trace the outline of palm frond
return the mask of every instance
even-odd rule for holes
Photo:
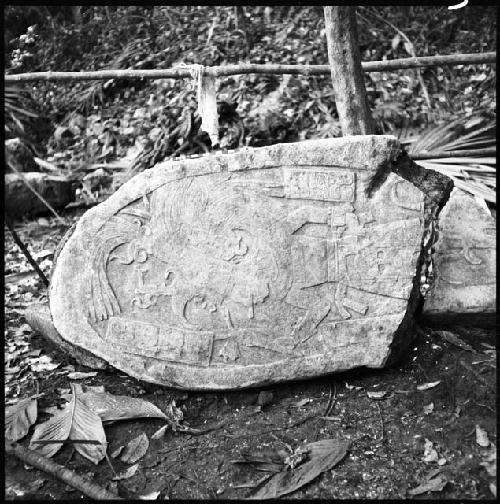
[[[7,137],[22,137],[25,142],[31,145],[34,143],[29,133],[33,126],[33,121],[39,119],[39,115],[36,111],[36,106],[29,92],[22,86],[18,85],[6,84],[4,92],[4,102],[5,118],[4,123],[5,133]]]
[[[496,122],[490,118],[476,116],[472,118],[459,117],[445,125],[436,126],[425,132],[417,138],[407,141],[409,155],[414,158],[415,162],[424,168],[431,169],[449,176],[454,182],[456,187],[483,199],[491,204],[496,205],[496,157],[489,155],[496,150]],[[444,157],[446,152],[450,152],[450,157]],[[436,157],[432,158],[433,152]]]

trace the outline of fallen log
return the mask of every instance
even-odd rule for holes
[[[62,209],[69,203],[74,200],[74,196],[71,186],[71,182],[63,176],[54,175],[41,172],[26,172],[22,174],[16,173],[9,173],[5,174],[5,211],[13,218],[17,218],[45,214],[49,212],[47,207],[25,182],[27,182],[34,189],[55,209]]]

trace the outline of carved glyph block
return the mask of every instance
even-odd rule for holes
[[[189,389],[232,389],[314,376],[361,366],[381,367],[386,362],[393,337],[405,316],[419,258],[424,218],[424,195],[419,189],[391,171],[391,163],[397,162],[401,147],[392,136],[360,136],[287,144],[164,163],[133,178],[106,201],[84,214],[57,259],[50,287],[50,306],[55,326],[65,339],[90,351],[131,375],[151,382]],[[376,172],[379,182],[370,197],[367,192]]]
[[[464,315],[473,315],[494,314],[496,310],[496,222],[485,203],[456,187],[440,214],[439,223],[439,237],[435,245],[434,266],[435,281],[425,300],[424,313],[428,318],[443,319]]]

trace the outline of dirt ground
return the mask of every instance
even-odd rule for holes
[[[334,467],[284,498],[364,499],[494,499],[496,471],[491,460],[496,444],[496,332],[494,328],[456,326],[444,328],[460,339],[451,344],[440,332],[420,324],[419,336],[410,354],[395,368],[384,370],[361,369],[307,381],[281,384],[268,388],[231,392],[205,393],[177,391],[137,381],[117,371],[101,371],[94,377],[79,382],[88,385],[103,385],[109,393],[145,398],[165,412],[174,401],[184,414],[182,425],[203,430],[200,434],[168,431],[162,440],[151,440],[151,435],[165,423],[159,419],[141,419],[121,421],[105,427],[109,454],[144,431],[151,441],[134,477],[112,482],[113,471],[105,459],[96,465],[80,456],[71,445],[65,445],[52,459],[126,499],[152,493],[158,499],[243,499],[269,473],[257,470],[249,463],[236,463],[242,452],[265,453],[294,449],[305,443],[330,438],[348,439],[351,443],[347,455]],[[60,391],[70,389],[66,366],[73,365],[76,371],[87,371],[31,330],[22,317],[23,310],[31,304],[46,301],[44,289],[38,278],[28,273],[29,267],[6,229],[5,340],[5,398],[7,406],[39,391],[45,395],[39,400],[39,410],[61,402]],[[65,484],[7,454],[5,458],[6,496],[8,500],[40,499],[61,500],[86,498]],[[17,231],[48,273],[53,252],[65,229],[57,220],[44,218],[16,225]],[[438,475],[443,484],[433,492],[414,495],[408,492]],[[122,472],[128,464],[110,458],[115,473]],[[46,354],[57,367],[39,365]],[[478,438],[478,428],[488,436],[489,446]],[[33,426],[20,444],[27,446],[33,432]],[[82,210],[65,215],[74,221]],[[38,423],[50,417],[40,411]]]

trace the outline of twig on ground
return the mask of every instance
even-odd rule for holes
[[[83,477],[43,456],[16,443],[5,442],[5,453],[15,456],[27,464],[55,477],[79,491],[91,499],[100,500],[122,500],[122,498],[110,492],[84,477]]]
[[[475,404],[481,407],[483,407],[487,409],[493,413],[496,413],[496,411],[492,408],[489,406],[485,404],[479,403],[475,401],[473,401],[474,403]]]
[[[384,428],[384,423],[380,406],[375,400],[375,404],[378,410],[381,426],[381,441],[383,444],[385,439]]]
[[[292,429],[301,425],[307,421],[313,419],[317,419],[316,414],[310,414],[289,425],[279,427],[275,427],[267,430],[256,432],[243,433],[235,434],[227,433],[226,435],[232,438],[240,437],[257,436],[274,432]]]
[[[332,398],[332,389],[330,385],[328,401],[324,412],[323,416],[327,416],[328,410],[329,410]]]
[[[49,281],[32,256],[26,246],[21,240],[15,230],[12,222],[9,217],[5,214],[5,222],[8,228],[11,233],[14,240],[25,256],[30,264],[34,269],[46,287],[50,286],[49,285]]]
[[[114,469],[111,462],[109,457],[106,451],[105,456],[106,460],[114,476],[114,477],[118,477],[118,475]]]
[[[471,367],[466,363],[462,360],[459,360],[460,365],[461,365],[467,370],[479,381],[485,385],[485,386],[491,390],[496,391],[495,387],[491,384],[483,377]]]
[[[221,421],[221,422],[207,426],[203,428],[197,429],[199,428],[194,428],[182,426],[177,426],[177,431],[187,433],[193,435],[201,435],[219,429],[224,426],[227,425],[228,421]]]
[[[332,398],[332,391],[330,386],[329,399],[326,408],[322,417],[328,417],[331,412],[334,408],[335,407],[337,394],[336,390],[336,386],[334,386],[334,393]]]

